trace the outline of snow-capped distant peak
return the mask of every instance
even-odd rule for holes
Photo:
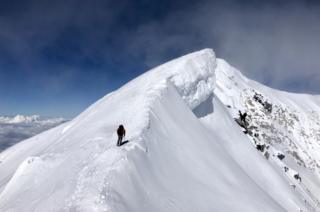
[[[5,124],[12,124],[25,123],[29,123],[39,121],[40,117],[39,115],[33,115],[29,116],[19,115],[19,114],[17,115],[12,117],[8,116],[0,116],[0,123]]]
[[[22,124],[41,123],[49,123],[60,122],[66,119],[62,118],[44,118],[38,115],[32,115],[28,116],[24,115],[17,114],[19,115],[11,116],[0,116],[0,124]]]
[[[28,123],[38,121],[40,118],[40,116],[38,115],[25,116],[21,115],[17,115],[11,119],[9,123]]]

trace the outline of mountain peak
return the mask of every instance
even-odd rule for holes
[[[317,211],[317,185],[319,180],[314,173],[318,173],[317,165],[319,161],[314,151],[305,155],[310,138],[315,144],[311,147],[320,150],[317,139],[320,124],[319,113],[310,113],[297,106],[293,97],[281,96],[285,100],[283,104],[273,101],[274,96],[280,97],[273,89],[268,90],[246,78],[237,70],[222,60],[216,58],[212,49],[205,49],[184,56],[152,69],[99,100],[74,119],[70,121],[18,144],[8,149],[0,154],[0,173],[6,173],[0,176],[0,207],[1,211],[133,211],[243,211],[247,212],[266,211]],[[127,143],[120,147],[116,146],[117,137],[116,130],[120,124],[125,126]],[[238,111],[247,114],[247,119],[239,121]],[[285,160],[279,160],[277,155],[281,152],[285,155]],[[257,150],[254,145],[260,145],[259,150],[264,144],[263,153]],[[297,172],[303,183],[295,179]],[[308,100],[319,107],[317,101]]]

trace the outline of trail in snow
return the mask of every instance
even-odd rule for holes
[[[317,211],[315,204],[304,188],[294,190],[285,174],[280,170],[273,157],[269,161],[253,147],[253,137],[244,134],[234,120],[239,110],[248,110],[244,90],[252,87],[266,92],[267,89],[250,81],[225,62],[216,58],[212,50],[205,49],[174,60],[149,71],[99,100],[73,120],[16,145],[0,154],[0,172],[5,174],[0,176],[0,211],[117,211],[121,212],[130,211],[134,212],[149,211],[157,212],[168,211],[246,211]],[[116,147],[116,129],[119,124],[124,124],[130,142],[120,147]],[[277,97],[275,101],[280,102],[285,95],[276,93]],[[256,103],[256,108],[262,111],[256,114],[263,114],[263,108]],[[254,120],[254,116],[250,113],[250,120]],[[319,109],[316,103],[312,109]],[[284,104],[290,104],[289,98]],[[271,99],[272,91],[268,91]],[[310,99],[308,103],[315,103]]]

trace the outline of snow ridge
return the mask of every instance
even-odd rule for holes
[[[59,173],[64,173],[64,181],[71,182],[70,185],[64,185],[59,191],[53,188],[60,185],[61,177],[52,180],[52,191],[49,196],[43,195],[46,199],[23,208],[24,210],[31,211],[45,207],[52,200],[63,202],[67,199],[64,207],[68,207],[86,211],[87,207],[93,207],[97,202],[95,195],[103,190],[105,177],[110,175],[108,170],[112,171],[115,164],[122,164],[120,158],[126,158],[127,152],[114,147],[115,136],[114,132],[117,124],[123,123],[130,133],[128,138],[130,142],[125,148],[129,150],[140,149],[146,151],[146,144],[141,138],[142,133],[149,125],[149,112],[154,100],[160,98],[162,91],[166,88],[169,80],[176,87],[190,106],[194,107],[207,97],[213,89],[213,78],[215,57],[212,50],[204,50],[183,57],[156,68],[141,76],[114,92],[101,99],[73,120],[51,131],[51,136],[46,132],[13,147],[0,155],[1,165],[0,169],[6,169],[6,178],[0,180],[3,191],[0,195],[0,208],[6,209],[12,206],[9,200],[13,198],[37,198],[32,195],[24,196],[23,192],[19,193],[15,186],[19,183],[20,187],[31,187],[30,193],[45,193],[48,188],[43,181],[39,179],[38,184],[32,184],[28,186],[28,182],[31,178],[43,178],[36,171],[39,163],[30,162],[29,166],[34,167],[35,173],[28,175],[27,179],[21,180],[26,176],[18,172],[9,178],[14,172],[15,168],[11,164],[20,164],[23,168],[31,158],[38,158],[30,161],[42,161],[41,164],[48,164],[53,163],[57,165],[41,168],[50,173],[52,168]],[[61,205],[52,206],[51,211],[61,210]],[[121,106],[121,110],[117,109],[120,103],[125,101],[131,104]],[[104,158],[108,160],[109,168],[105,169],[106,162]],[[45,138],[47,142],[36,144]],[[32,190],[33,185],[37,187],[38,191]],[[72,191],[72,199],[64,198],[69,196]],[[58,164],[53,158],[60,158]],[[105,205],[97,208],[109,208]],[[23,152],[17,156],[15,152]],[[86,206],[84,202],[92,202]],[[10,183],[6,183],[11,177]],[[90,189],[94,185],[96,185],[94,189]],[[17,210],[23,210],[17,206]]]
[[[209,48],[176,59],[151,70],[131,81],[116,91],[109,94],[95,103],[73,120],[18,144],[8,149],[0,154],[0,172],[5,174],[0,176],[0,211],[7,211],[154,211],[247,211],[318,211],[314,201],[302,186],[294,191],[283,171],[279,169],[280,163],[273,158],[271,163],[253,147],[253,138],[243,133],[235,121],[237,111],[248,109],[242,90],[252,88],[261,89],[224,61],[216,58],[214,52]],[[127,131],[129,143],[121,147],[115,147],[116,136],[115,131],[119,124],[123,124]]]

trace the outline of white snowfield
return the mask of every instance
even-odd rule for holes
[[[73,120],[24,141],[0,153],[0,211],[5,212],[38,211],[36,212],[62,211],[93,212],[98,211],[127,212],[190,212],[201,211],[242,212],[319,211],[317,199],[320,195],[319,169],[311,161],[319,162],[320,134],[317,122],[320,110],[318,97],[285,93],[267,88],[246,78],[238,71],[220,59],[216,59],[214,52],[208,48],[174,60],[149,71],[99,100]],[[247,105],[252,89],[262,95],[273,104],[273,111],[277,104],[293,110],[300,115],[296,130],[300,126],[305,126],[305,135],[315,129],[315,136],[312,152],[303,153],[308,150],[303,140],[298,140],[298,132],[292,130],[290,135],[285,134],[289,129],[278,123],[275,115],[270,118],[275,111],[266,114],[258,101]],[[298,148],[297,153],[306,166],[299,164],[288,142],[278,143],[268,137],[268,128],[263,128],[258,137],[243,133],[242,129],[234,120],[237,116],[238,110],[248,111],[248,122],[264,127],[269,123],[277,122],[275,129],[279,129],[279,138],[289,137]],[[116,130],[119,124],[124,124],[129,142],[120,147],[116,146]],[[255,148],[254,141],[271,145],[268,149],[270,155],[268,159]],[[285,160],[279,160],[276,155],[279,151],[286,155]],[[295,180],[292,175],[299,172],[303,182]],[[261,116],[261,120],[270,120],[262,126],[257,117]],[[312,111],[314,119],[308,118],[308,111]],[[289,171],[284,173],[283,166],[288,166]],[[253,108],[257,109],[254,113],[249,111]]]

